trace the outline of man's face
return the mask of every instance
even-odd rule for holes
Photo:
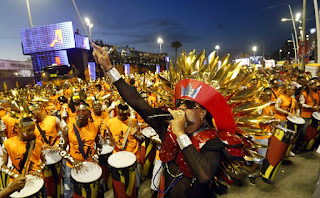
[[[266,92],[262,93],[261,97],[260,97],[263,102],[269,102],[271,99],[271,92]]]
[[[88,120],[90,116],[90,112],[85,105],[80,105],[76,111],[76,117],[77,121],[81,122],[79,123],[84,123],[88,122]]]
[[[118,109],[118,116],[119,120],[123,121],[127,120],[127,119],[129,116],[129,112],[128,111],[124,111],[124,112],[120,110],[120,112]]]
[[[40,117],[41,113],[41,109],[39,108],[37,108],[29,112],[33,115],[32,116],[34,119],[38,119]]]
[[[93,110],[96,115],[101,115],[102,111],[102,107],[101,103],[94,103],[93,106]]]
[[[185,111],[186,119],[186,128],[188,128],[190,126],[197,124],[201,125],[201,115],[203,112],[203,110],[198,103],[195,102],[190,100],[185,100],[181,99],[183,100],[177,100],[176,105],[177,109]]]
[[[20,133],[22,133],[22,135],[23,139],[27,140],[31,140],[35,138],[34,132],[35,126],[36,125],[32,122],[31,122],[25,126],[19,128]]]

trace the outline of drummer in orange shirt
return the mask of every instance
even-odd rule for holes
[[[72,187],[70,178],[71,176],[71,168],[74,168],[79,171],[82,167],[82,162],[87,161],[98,162],[99,158],[97,150],[101,150],[101,140],[100,129],[97,123],[90,121],[91,113],[88,106],[80,104],[76,111],[76,120],[71,121],[68,125],[68,132],[63,134],[59,144],[61,149],[60,154],[63,157],[67,159],[67,164],[64,177],[64,187],[65,185],[64,193],[64,197],[68,198],[72,196]],[[69,146],[69,152],[65,151],[68,144]],[[95,143],[98,146],[96,151],[94,147]]]
[[[296,145],[296,150],[297,148],[298,150],[301,145],[308,126],[312,116],[312,113],[320,110],[320,106],[319,105],[320,99],[319,94],[317,91],[317,84],[315,80],[310,80],[307,85],[305,89],[303,90],[301,96],[300,94],[299,102],[301,106],[301,116],[305,121],[305,123],[297,140]]]
[[[109,133],[110,139],[112,144],[115,148],[114,153],[118,151],[127,151],[131,152],[136,155],[137,160],[136,179],[136,188],[139,189],[140,187],[140,183],[141,177],[139,164],[140,160],[139,144],[138,141],[140,141],[142,137],[138,124],[137,119],[129,118],[130,114],[129,107],[125,104],[118,104],[118,116],[113,118],[108,121],[107,126]],[[129,133],[126,141],[124,144],[126,133]]]
[[[94,122],[96,122],[99,127],[100,125],[102,139],[106,137],[105,131],[106,129],[106,125],[109,119],[110,119],[109,114],[108,112],[102,110],[102,103],[101,105],[100,101],[97,100],[92,103],[93,114],[92,112],[91,115],[91,116]]]
[[[68,130],[66,123],[63,121],[61,121],[55,116],[46,115],[41,107],[37,104],[31,104],[29,108],[33,118],[35,119],[35,123],[36,125],[34,133],[35,133],[36,138],[42,141],[44,147],[48,147],[57,146],[59,142],[58,131],[60,131],[65,134]]]
[[[293,96],[295,89],[296,88],[292,85],[282,85],[284,86],[284,90],[283,92],[278,98],[275,105],[275,111],[274,115],[275,119],[280,119],[284,128],[285,124],[286,118],[288,116],[295,116],[300,117],[299,113],[300,110],[298,105],[297,102]]]
[[[254,162],[252,167],[251,172],[248,176],[249,182],[250,184],[255,186],[256,182],[255,181],[255,172],[259,165],[260,163],[262,166],[263,160],[264,159],[254,158]],[[270,102],[271,97],[272,93],[270,88],[265,88],[262,93],[259,99],[256,101],[257,103]],[[269,116],[273,117],[274,114],[272,110],[270,104],[259,111],[258,110],[258,114],[265,116]],[[269,142],[269,139],[271,135],[266,135],[262,136],[255,136],[255,137],[254,141],[267,146]],[[272,134],[272,125],[268,122],[264,123],[262,123],[258,124],[259,128],[263,130],[264,133],[268,133]],[[267,152],[267,148],[258,148],[258,153],[263,156],[266,157]]]
[[[35,139],[34,131],[35,125],[31,118],[23,118],[19,123],[19,135],[8,139],[4,142],[3,157],[2,156],[3,161],[3,165],[0,171],[5,172],[9,175],[14,178],[18,177],[22,172],[25,167],[28,151],[30,147],[31,140]],[[42,171],[45,166],[45,158],[42,152],[42,143],[40,140],[36,139],[34,148],[31,154],[30,158],[30,162],[29,166],[27,170],[27,174],[32,174],[38,177],[42,177],[41,176]],[[12,170],[7,167],[8,157],[10,157],[14,169]]]
[[[16,101],[12,101],[11,104],[11,112],[8,113],[4,116],[1,119],[5,125],[5,128],[3,136],[9,138],[13,137],[18,135],[18,125],[19,121],[15,116],[15,114],[20,114],[20,111],[19,106]]]

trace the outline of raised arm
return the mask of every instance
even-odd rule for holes
[[[121,77],[119,73],[112,65],[109,59],[108,53],[100,47],[94,44],[94,50],[93,55],[96,61],[101,65],[103,70],[107,73],[108,76],[117,88],[121,96],[139,115],[153,128],[158,132],[156,133],[162,133],[163,129],[163,122],[155,121],[150,121],[147,119],[149,115],[150,116],[157,114],[165,113],[164,111],[155,109],[148,105],[148,104],[139,94],[135,89],[127,84]],[[165,128],[168,125],[166,124]]]

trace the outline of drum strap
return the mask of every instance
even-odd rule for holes
[[[272,90],[274,89],[271,89],[272,93],[275,97],[277,100],[278,98],[274,91]]]
[[[75,133],[76,136],[78,141],[80,153],[82,154],[82,156],[84,159],[85,161],[88,157],[88,154],[90,149],[89,148],[87,154],[85,154],[84,147],[84,145],[82,141],[78,130],[76,126],[75,125],[74,123],[73,125]]]
[[[132,120],[130,116],[129,118],[128,129],[127,130],[122,144],[122,148],[123,150],[126,146],[126,144],[130,130]]]
[[[47,138],[45,134],[45,131],[42,130],[38,122],[36,122],[36,125],[41,135],[44,140],[48,145],[53,146],[51,145],[50,144],[50,143]]]

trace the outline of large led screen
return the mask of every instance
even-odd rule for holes
[[[75,40],[76,48],[87,49],[85,50],[90,50],[89,40],[88,37],[86,37],[75,34],[75,36],[74,34]]]
[[[67,52],[66,50],[62,50],[60,51],[46,52],[34,54],[31,55],[32,59],[33,67],[34,65],[34,72],[41,71],[42,67],[49,66],[53,64],[62,65],[69,65],[68,56],[67,57]]]
[[[60,23],[44,26],[36,27],[25,29],[20,30],[22,40],[23,54],[31,54],[41,52],[52,51],[66,49],[75,48],[75,42],[73,29],[72,22],[63,22],[65,23]]]

